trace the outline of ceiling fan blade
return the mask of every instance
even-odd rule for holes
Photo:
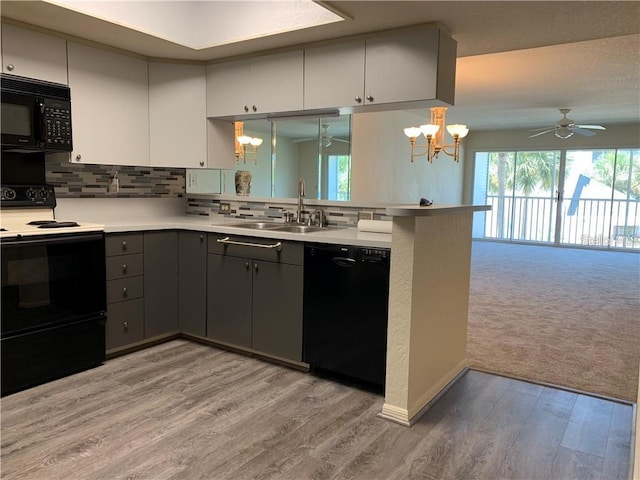
[[[575,127],[583,129],[605,130],[606,130],[606,128],[602,126],[598,125],[575,125]]]
[[[553,126],[549,126],[537,128],[531,129],[528,131],[532,132],[536,132],[540,131],[547,130],[551,129],[552,130],[556,128],[558,126],[554,125]]]
[[[529,138],[533,138],[547,133],[551,132],[555,130],[555,127],[551,128],[548,128],[540,132],[529,136]]]
[[[577,126],[571,128],[572,131],[586,137],[590,137],[596,135],[596,133],[589,130],[584,129]]]

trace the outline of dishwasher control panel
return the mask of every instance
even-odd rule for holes
[[[373,248],[358,248],[357,255],[356,259],[361,262],[382,263],[387,263],[389,259],[390,253],[389,249]]]

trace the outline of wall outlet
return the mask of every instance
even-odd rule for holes
[[[220,206],[219,211],[221,213],[226,213],[230,212],[230,203],[224,202],[220,202]]]
[[[360,210],[362,211],[358,211],[358,220],[373,220],[374,218],[374,212],[372,211]]]

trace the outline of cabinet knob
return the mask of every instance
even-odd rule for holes
[[[248,271],[249,267],[249,262],[245,262],[245,267]]]
[[[205,164],[205,162],[204,161],[200,161],[199,164],[199,165],[203,167]]]
[[[254,264],[254,269],[257,273],[259,269],[258,267],[258,264],[256,264],[258,263]]]
[[[249,108],[246,104],[244,107],[244,111],[247,112],[249,111]]]
[[[125,274],[127,273],[128,269],[128,268],[127,264],[123,264],[122,267],[122,273]]]
[[[362,98],[360,96],[356,96],[355,99],[355,100],[357,103],[361,103],[362,102]]]
[[[369,95],[366,97],[367,101],[372,102],[373,102],[374,98],[373,96]]]
[[[8,64],[7,66],[7,70],[9,71],[13,71],[15,67],[13,64]]]
[[[127,243],[128,242],[124,241],[122,243],[122,248],[123,250],[127,250]]]
[[[75,157],[76,162],[77,161],[80,161],[82,157],[81,158],[81,154],[77,154]]]
[[[127,287],[123,287],[123,296],[126,297],[128,292],[127,291]]]
[[[257,108],[256,105],[253,105],[252,108],[253,112],[257,112]]]
[[[201,244],[204,240],[204,236],[202,233],[199,237],[199,238],[201,242]]]
[[[128,329],[128,322],[126,321],[123,322],[124,331],[126,332]]]

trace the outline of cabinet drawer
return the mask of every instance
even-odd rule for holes
[[[142,299],[131,300],[131,301],[115,303],[108,305],[107,310],[106,337],[106,349],[109,350],[144,340],[144,308]]]
[[[142,253],[143,251],[143,233],[137,234],[111,234],[106,236],[105,251],[107,257],[111,256],[127,254]]]
[[[135,254],[131,255],[122,255],[106,258],[106,274],[107,280],[113,280],[123,278],[134,277],[143,275],[143,254]]]
[[[107,282],[107,302],[108,304],[141,298],[143,297],[143,279],[142,275],[137,277],[127,278],[115,280],[111,280]]]
[[[304,246],[302,242],[290,242],[274,239],[258,237],[251,237],[233,236],[221,234],[210,234],[208,240],[208,253],[225,255],[291,264],[302,265],[304,256]],[[217,239],[222,239],[228,236],[230,241],[245,243],[256,245],[273,245],[279,242],[282,244],[282,248],[279,252],[274,248],[266,248],[258,246],[254,246],[238,245],[219,243]]]

